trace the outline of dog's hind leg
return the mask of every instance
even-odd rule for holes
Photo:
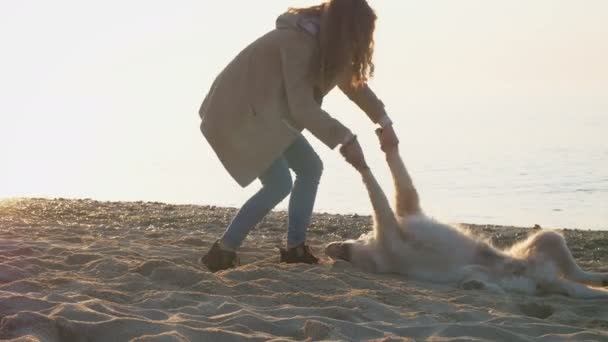
[[[398,147],[397,147],[386,153],[386,159],[393,178],[396,194],[396,215],[401,217],[418,214],[422,211],[421,210],[419,195],[400,155]],[[380,129],[375,132],[380,136],[381,132]]]
[[[608,286],[608,274],[591,272],[584,271],[576,262],[569,249],[563,236],[555,231],[543,231],[531,237],[522,243],[515,245],[512,249],[512,253],[526,258],[530,260],[538,260],[547,259],[553,263],[564,278],[575,282],[582,283],[594,286]]]
[[[608,290],[597,288],[592,288],[582,284],[567,279],[563,279],[558,279],[548,284],[543,284],[538,286],[538,290],[542,292],[554,294],[560,294],[579,299],[608,299]]]

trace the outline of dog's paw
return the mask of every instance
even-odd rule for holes
[[[462,289],[467,290],[483,290],[485,287],[485,283],[481,281],[477,280],[470,280],[463,282],[461,285]]]

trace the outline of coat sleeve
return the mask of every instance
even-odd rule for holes
[[[362,110],[363,110],[373,123],[378,123],[384,117],[387,115],[383,102],[377,97],[367,84],[364,84],[356,89],[352,86],[349,78],[344,77],[338,82],[338,86],[344,94]]]
[[[281,48],[281,60],[285,91],[287,98],[291,119],[301,127],[310,131],[314,136],[320,140],[331,149],[342,143],[352,134],[350,130],[323,110],[318,102],[314,99],[314,82],[311,71],[312,49],[308,48],[299,48],[296,46],[292,45],[290,46]]]

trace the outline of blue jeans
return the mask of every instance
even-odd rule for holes
[[[287,243],[289,247],[293,247],[305,241],[306,233],[311,217],[319,183],[323,169],[322,161],[305,138],[301,135],[259,178],[263,187],[245,203],[229,225],[222,238],[223,245],[229,248],[236,249],[241,245],[252,228],[258,224],[271,210],[291,193],[288,211],[288,234]],[[295,182],[293,182],[289,169],[293,170],[296,176]]]

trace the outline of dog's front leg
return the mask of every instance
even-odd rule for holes
[[[374,235],[377,240],[382,243],[389,243],[395,239],[404,238],[403,233],[391,208],[386,196],[370,169],[369,168],[361,170],[360,173],[365,184],[371,201],[374,213]]]
[[[397,216],[402,217],[421,213],[421,207],[418,193],[400,155],[398,145],[393,148],[385,151],[385,155],[387,163],[391,172],[395,188],[396,197],[395,210]],[[379,129],[375,132],[382,141],[383,129]]]

